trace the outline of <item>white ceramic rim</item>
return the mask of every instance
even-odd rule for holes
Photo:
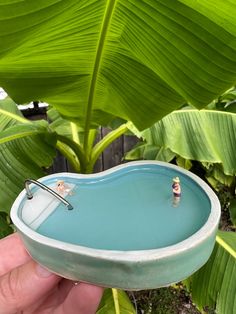
[[[74,178],[98,178],[113,173],[120,169],[127,168],[140,165],[144,166],[157,165],[175,170],[189,177],[202,188],[208,197],[211,204],[211,211],[207,221],[198,231],[188,238],[176,244],[162,248],[146,250],[127,251],[107,250],[90,248],[64,242],[47,237],[40,234],[29,228],[18,216],[18,212],[21,203],[26,194],[25,189],[20,193],[13,204],[11,211],[11,219],[18,230],[34,241],[44,245],[72,253],[79,254],[92,257],[97,259],[130,262],[147,262],[152,260],[161,259],[182,253],[200,244],[215,232],[219,222],[221,213],[221,209],[219,201],[217,197],[210,187],[201,179],[191,172],[172,164],[158,161],[146,161],[139,161],[129,162],[95,174],[87,174],[67,173],[67,172],[52,174],[39,179],[38,181],[43,182],[54,177],[61,177],[59,176]]]

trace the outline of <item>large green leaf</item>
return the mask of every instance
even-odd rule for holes
[[[192,293],[193,302],[197,304],[200,309],[209,308],[216,309],[216,314],[230,314],[236,313],[236,237],[236,233],[219,231],[216,240],[216,244],[213,252],[208,262],[197,272],[186,281],[188,286]]]
[[[132,121],[140,129],[147,127],[171,111],[178,108],[185,100],[199,108],[203,107],[233,85],[236,80],[236,2],[231,0],[204,0],[200,1],[188,0],[79,0],[36,0],[1,0],[0,21],[0,84],[14,100],[21,103],[33,100],[43,100],[55,105],[61,114],[84,123],[87,131],[90,127],[92,120],[101,123],[109,120],[107,114],[118,116]]]
[[[165,149],[157,145],[153,144],[139,143],[130,151],[125,154],[125,159],[128,160],[136,160],[140,159],[153,160],[157,160],[161,161],[170,162],[175,156],[175,155],[171,150],[167,149]]]
[[[23,118],[19,111],[17,109],[15,103],[8,99],[0,101],[0,179],[0,211],[9,212],[12,203],[18,194],[23,188],[25,179],[30,177],[37,178],[44,175],[46,173],[41,169],[44,167],[48,167],[52,164],[55,153],[56,140],[54,134],[48,131],[48,125],[46,121],[36,122],[33,123]],[[9,111],[6,111],[6,106]]]
[[[236,176],[236,160],[235,156],[236,138],[236,114],[219,111],[201,110],[203,111],[193,110],[179,110],[170,114],[154,125],[150,128],[142,132],[141,135],[146,142],[147,149],[150,146],[155,147],[158,149],[167,150],[188,160],[197,160],[205,163],[220,164],[223,168],[225,175]],[[140,155],[138,156],[139,150],[136,154],[138,158],[143,157]],[[131,153],[135,156],[135,151]]]
[[[99,314],[134,314],[136,313],[132,304],[129,299],[127,295],[124,291],[115,289],[106,289],[105,291],[98,310],[96,313]]]
[[[33,124],[28,124],[28,123],[12,126],[0,132],[0,145],[14,140],[17,139],[24,138],[26,137],[44,133],[47,131],[47,127],[48,125],[46,121],[42,120],[42,121],[31,123]],[[1,111],[0,112],[2,115],[7,114],[7,112]]]

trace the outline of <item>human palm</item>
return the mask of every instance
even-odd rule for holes
[[[32,260],[25,250],[18,234],[14,234],[5,238],[0,241],[0,314],[78,314],[94,314],[99,304],[103,292],[103,288],[83,283],[76,283],[52,274]]]

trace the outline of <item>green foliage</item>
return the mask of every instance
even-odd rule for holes
[[[187,170],[190,170],[192,167],[193,166],[191,160],[183,158],[184,157],[178,156],[176,158],[176,162],[178,166],[183,168]]]
[[[213,109],[220,110],[228,112],[236,113],[236,89],[234,88],[231,89],[219,97],[217,101],[215,103],[215,108]]]
[[[206,172],[206,178],[208,181],[216,191],[218,191],[222,185],[229,187],[233,187],[235,180],[235,176],[229,175],[227,175],[223,172],[222,165],[220,164],[204,163],[203,161],[202,165]]]
[[[83,138],[83,128],[80,128],[72,122],[71,122],[67,119],[63,118],[56,109],[52,108],[50,108],[47,112],[47,116],[50,121],[50,129],[60,135],[65,136],[72,140],[78,138],[78,142],[82,142]]]
[[[156,146],[156,150],[168,153],[167,158],[165,157],[161,159],[169,162],[168,157],[180,156],[186,160],[196,160],[201,162],[206,166],[210,164],[216,164],[214,171],[216,178],[220,178],[219,169],[223,170],[224,174],[233,177],[236,173],[236,161],[235,156],[236,138],[235,134],[236,124],[236,114],[210,110],[204,110],[200,111],[194,110],[181,110],[175,111],[164,118],[148,129],[143,131],[141,135],[145,141],[142,152],[138,146],[138,150],[132,152],[133,156],[143,159],[147,156],[146,152],[151,148],[153,150]],[[142,155],[143,151],[146,153]]]
[[[157,160],[161,161],[170,162],[175,156],[175,155],[172,151],[168,149],[163,149],[165,148],[158,146],[160,145],[155,146],[155,144],[141,143],[139,143],[130,151],[126,153],[125,158],[127,160],[136,160],[140,159],[151,160]]]
[[[37,100],[42,100],[54,105],[63,116],[76,121],[86,129],[86,134],[92,125],[106,124],[114,115],[131,121],[140,129],[146,128],[187,101],[200,109],[234,84],[236,75],[235,52],[236,24],[235,20],[236,6],[231,0],[197,1],[180,0],[173,3],[173,0],[160,1],[102,0],[98,1],[88,0],[74,0],[26,1],[16,0],[1,4],[0,21],[0,84],[16,102],[21,103]]]
[[[236,275],[236,233],[218,231],[217,241],[214,250],[208,262],[197,272],[189,278],[187,279],[186,283],[192,294],[193,302],[202,310],[205,308],[216,309],[216,313],[223,314],[236,313],[236,307],[235,299],[236,291],[236,283],[235,279]]]
[[[0,239],[12,233],[13,231],[12,227],[11,229],[9,218],[6,213],[0,212]]]
[[[8,99],[0,102],[0,178],[0,212],[4,212],[9,213],[10,208],[15,198],[23,188],[25,178],[37,178],[44,175],[46,173],[41,169],[48,167],[52,164],[55,153],[55,137],[53,133],[48,132],[48,125],[46,121],[35,122],[31,122],[23,118],[21,114],[17,109],[14,103]],[[7,111],[5,110],[7,106]]]
[[[200,3],[183,0],[174,2],[170,0],[164,2],[155,0],[145,1],[104,0],[98,1],[50,0],[46,4],[44,0],[23,2],[17,1],[1,4],[0,21],[0,85],[19,103],[35,100],[43,100],[54,106],[53,122],[51,126],[26,124],[18,119],[15,128],[6,130],[13,127],[12,122],[5,126],[3,134],[5,143],[0,146],[6,151],[10,149],[25,150],[18,159],[13,157],[13,152],[6,158],[13,169],[7,169],[7,174],[17,186],[9,197],[8,203],[22,187],[22,179],[27,175],[36,177],[43,175],[38,166],[47,167],[52,160],[52,147],[56,146],[66,156],[76,171],[91,172],[94,164],[100,153],[118,136],[127,130],[126,125],[119,128],[93,148],[96,133],[95,126],[106,124],[116,117],[132,121],[139,129],[143,129],[186,102],[201,108],[233,85],[236,77],[235,54],[236,48],[233,43],[236,37],[236,25],[234,17],[236,7],[230,0],[209,2],[205,0]],[[152,147],[146,154],[170,160],[175,152]],[[13,180],[17,169],[20,169],[17,180]],[[30,139],[26,139],[25,134],[30,134]],[[26,143],[31,146],[26,152]],[[37,153],[40,145],[42,153]],[[50,139],[54,135],[54,144]],[[40,143],[32,143],[35,139]],[[4,111],[3,116],[8,116]],[[9,184],[4,185],[9,189]],[[33,158],[29,157],[29,151]]]
[[[99,314],[134,314],[136,313],[127,295],[124,291],[115,289],[106,289],[105,291],[98,310],[96,313]]]

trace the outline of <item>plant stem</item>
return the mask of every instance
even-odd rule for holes
[[[80,144],[80,140],[78,134],[78,128],[76,124],[72,122],[70,122],[71,128],[71,130],[73,141],[77,143],[78,144]]]
[[[58,134],[57,137],[59,141],[65,144],[71,148],[74,152],[78,158],[80,163],[80,169],[81,173],[85,173],[86,169],[86,165],[88,164],[88,160],[81,145],[80,145],[72,140],[64,136]]]
[[[103,54],[105,42],[106,37],[110,22],[114,9],[116,2],[116,0],[108,0],[107,3],[106,7],[103,21],[101,27],[100,36],[98,42],[94,64],[93,71],[91,78],[89,90],[88,101],[86,113],[85,129],[84,136],[84,145],[83,145],[85,153],[87,156],[89,137],[89,133],[92,114],[92,110],[97,82],[100,66]]]
[[[118,297],[118,293],[117,289],[112,288],[112,293],[114,302],[115,310],[115,314],[120,314],[120,309]]]
[[[57,141],[56,145],[57,149],[61,152],[63,156],[65,156],[67,160],[68,160],[70,164],[77,173],[80,173],[81,171],[80,163],[75,154],[73,150],[70,149],[70,147],[60,141]]]
[[[88,147],[87,154],[89,160],[90,158],[90,157],[93,146],[97,133],[97,129],[91,129],[89,130],[88,143]]]
[[[218,235],[216,237],[216,242],[221,246],[232,256],[236,259],[236,252]]]
[[[91,154],[91,158],[89,164],[88,164],[86,169],[86,173],[88,173],[92,172],[94,165],[101,153],[117,138],[123,134],[128,130],[128,123],[122,125],[121,126],[107,134],[102,140],[95,145],[93,149]]]

